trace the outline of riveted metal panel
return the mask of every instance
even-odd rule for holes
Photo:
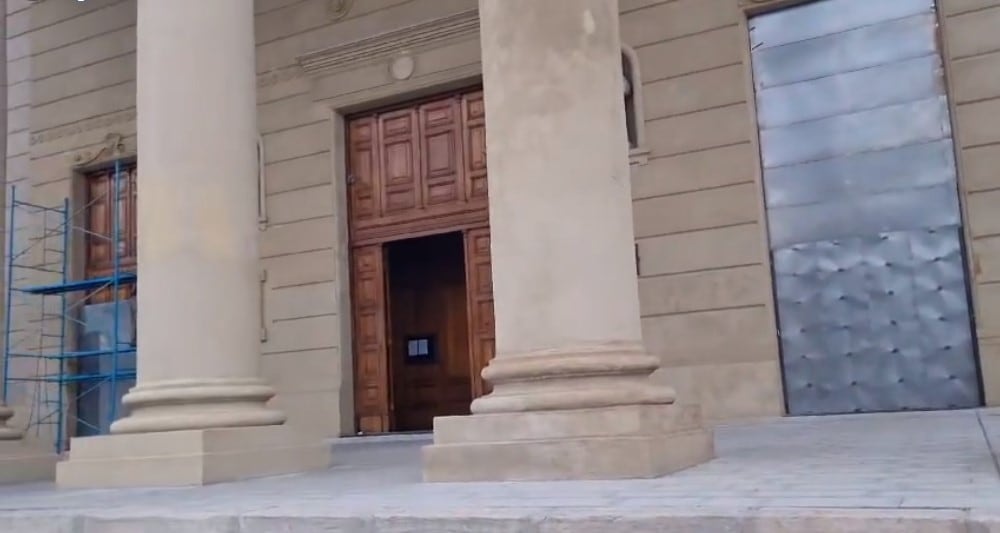
[[[821,0],[751,19],[751,45],[766,203],[787,403],[792,415],[968,407],[982,403],[971,323],[953,145],[942,66],[936,43],[936,14],[931,0]]]

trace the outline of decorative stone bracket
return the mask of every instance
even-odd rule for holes
[[[99,147],[87,150],[76,152],[71,156],[71,164],[75,167],[83,167],[98,162],[121,157],[128,153],[124,135],[119,133],[107,133],[103,144]]]

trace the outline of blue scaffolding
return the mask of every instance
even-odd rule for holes
[[[134,300],[123,301],[120,289],[136,282],[136,274],[122,269],[120,246],[121,231],[119,214],[122,185],[122,165],[116,161],[111,187],[106,188],[112,221],[110,235],[96,233],[77,223],[78,214],[97,200],[91,199],[74,213],[68,198],[56,208],[20,200],[16,186],[10,189],[8,211],[4,353],[3,362],[3,398],[6,403],[29,407],[28,430],[44,438],[52,438],[57,454],[68,450],[69,436],[103,434],[118,416],[121,387],[135,382],[135,336],[122,328],[125,319],[134,327]],[[113,267],[111,275],[75,280],[71,270],[73,242],[99,238],[108,241]],[[110,291],[110,300],[100,305],[110,309],[110,331],[105,327],[96,346],[85,346],[84,333],[95,328],[85,312],[92,297],[102,291]],[[25,239],[17,232],[41,229],[41,235]],[[39,278],[49,278],[51,282],[38,284]]]

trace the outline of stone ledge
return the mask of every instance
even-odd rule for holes
[[[200,485],[324,469],[330,467],[330,447],[319,439],[306,442],[285,425],[260,427],[228,428],[90,437],[72,440],[69,459],[57,464],[56,481],[61,488],[78,488]]]
[[[666,509],[656,512],[636,512],[608,509],[601,512],[555,509],[545,513],[514,511],[495,514],[471,511],[464,516],[437,513],[393,514],[373,516],[301,515],[259,512],[211,516],[152,514],[126,516],[113,512],[82,514],[42,515],[38,513],[10,513],[0,516],[0,531],[7,533],[61,533],[83,531],[141,531],[145,533],[207,532],[248,533],[268,533],[276,531],[328,531],[398,533],[407,532],[466,532],[470,533],[508,531],[522,533],[632,533],[686,531],[704,533],[761,532],[858,533],[959,533],[996,531],[998,523],[989,518],[984,519],[966,511],[950,510],[848,509],[741,509],[709,508],[696,509]]]

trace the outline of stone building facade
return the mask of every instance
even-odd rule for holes
[[[124,227],[138,227],[138,295],[140,352],[138,386],[116,436],[81,439],[60,471],[67,484],[86,485],[122,455],[120,441],[189,457],[235,446],[220,426],[268,426],[288,417],[281,431],[254,434],[239,460],[165,482],[238,478],[255,452],[295,441],[308,451],[271,468],[322,467],[321,439],[359,434],[429,429],[432,416],[445,416],[425,457],[431,478],[447,479],[486,456],[496,463],[467,475],[484,479],[531,477],[512,466],[514,448],[497,445],[520,425],[566,425],[550,442],[580,440],[614,417],[636,421],[621,439],[653,435],[651,450],[667,442],[690,452],[626,467],[624,458],[600,472],[554,467],[547,477],[648,475],[704,460],[711,454],[702,428],[721,421],[800,414],[970,407],[1000,404],[1000,31],[1000,0],[618,0],[574,0],[556,4],[496,0],[254,0],[252,16],[256,55],[240,55],[242,0],[229,0],[203,12],[204,2],[171,0],[169,9],[147,0],[7,0],[8,120],[7,182],[36,205],[69,205],[86,220],[90,180],[121,162],[137,169],[138,200],[123,201]],[[242,117],[243,79],[246,57],[255,58],[256,117]],[[23,388],[11,397],[12,427],[29,426],[35,394]],[[70,269],[84,278],[98,252],[75,239]],[[42,231],[37,217],[8,235],[17,248]],[[531,369],[494,363],[525,353],[539,356]],[[53,322],[49,315],[23,316],[17,332]],[[631,187],[607,183],[621,157]],[[158,464],[135,476],[95,483],[157,479]],[[623,82],[594,82],[613,63]],[[629,392],[614,400],[596,393],[618,387]],[[554,421],[537,414],[589,412]],[[185,429],[184,438],[141,440]],[[564,447],[533,452],[545,462]],[[618,37],[615,55],[598,37]],[[7,373],[34,371],[15,361]],[[175,255],[200,249],[188,262]],[[632,201],[615,204],[622,189]]]

